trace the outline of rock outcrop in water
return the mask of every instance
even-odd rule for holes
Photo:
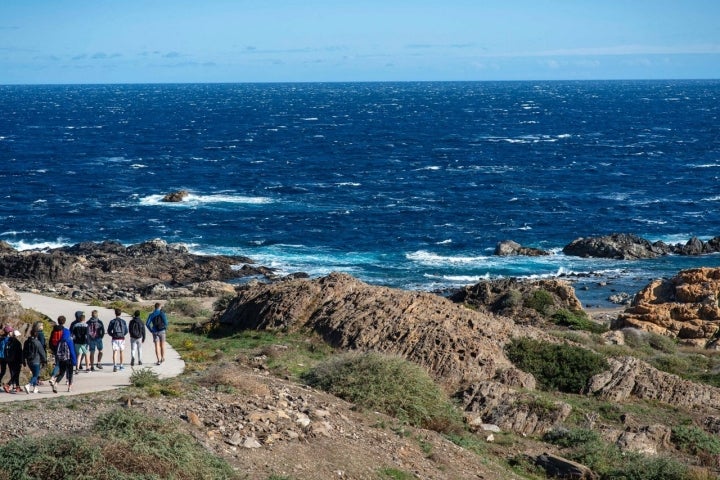
[[[699,255],[720,252],[720,236],[705,242],[694,236],[684,244],[679,243],[672,245],[660,241],[652,243],[645,239],[633,234],[615,234],[607,235],[608,236],[578,238],[563,248],[563,252],[567,255],[583,257],[606,258],[628,260],[654,258],[670,254],[685,255]]]
[[[179,190],[166,194],[162,199],[163,202],[168,202],[173,203],[182,202],[190,193],[186,190]]]
[[[720,268],[697,268],[683,271],[671,279],[658,279],[651,282],[636,295],[631,305],[613,322],[613,329],[631,327],[677,338],[686,343],[698,346],[705,346],[718,334],[720,327],[720,309],[717,302],[720,297]]]
[[[17,251],[11,248],[0,247],[0,278],[19,288],[47,291],[52,288],[57,293],[66,293],[77,298],[91,298],[104,299],[125,298],[152,293],[154,298],[161,298],[172,289],[208,281],[224,281],[251,275],[273,275],[269,269],[253,265],[250,259],[243,257],[197,255],[188,252],[187,248],[180,244],[171,244],[157,239],[126,247],[119,243],[107,241],[100,243],[87,242],[47,251]]]
[[[550,255],[550,252],[540,249],[532,247],[525,247],[514,241],[510,240],[505,240],[498,243],[495,248],[494,255],[501,256],[545,256]]]

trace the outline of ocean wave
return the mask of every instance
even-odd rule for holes
[[[177,207],[197,206],[205,204],[220,204],[224,203],[235,204],[252,204],[257,205],[273,203],[274,202],[271,198],[258,196],[249,196],[225,194],[199,195],[190,193],[187,197],[180,202],[163,202],[164,195],[151,195],[140,198],[140,204],[146,206],[156,206],[160,205],[164,206]]]
[[[36,250],[46,250],[58,248],[71,245],[71,243],[65,239],[59,238],[55,241],[43,241],[27,242],[23,240],[13,241],[8,242],[12,247],[19,251]]]

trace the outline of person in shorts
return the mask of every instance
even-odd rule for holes
[[[157,360],[156,365],[161,365],[165,360],[165,348],[166,332],[168,324],[167,318],[161,307],[159,302],[155,304],[155,308],[153,312],[149,314],[146,322],[146,326],[153,335],[153,340],[155,347],[155,351]]]
[[[73,341],[75,347],[75,351],[78,362],[75,366],[75,374],[80,370],[90,371],[89,353],[88,346],[89,335],[88,334],[88,327],[85,319],[85,315],[81,314],[77,323],[70,329]],[[84,367],[83,369],[82,361],[84,357]]]
[[[103,322],[99,319],[97,310],[93,310],[91,313],[91,318],[87,321],[88,329],[88,344],[90,360],[90,367],[91,371],[103,368],[101,363],[103,346],[103,338],[105,334],[105,328]],[[97,349],[97,361],[95,361],[95,352]]]
[[[125,338],[128,332],[128,327],[126,321],[120,317],[121,313],[121,310],[116,308],[115,313],[116,317],[112,320],[110,322],[108,326],[108,333],[112,339],[113,361],[113,372],[124,370],[123,361],[123,354],[125,346]],[[115,360],[119,358],[119,363]]]

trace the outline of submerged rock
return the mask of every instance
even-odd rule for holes
[[[187,198],[189,194],[188,190],[179,190],[166,194],[162,199],[163,202],[180,202]]]

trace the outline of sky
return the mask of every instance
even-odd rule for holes
[[[599,79],[720,79],[720,0],[358,0],[122,0],[0,0],[0,84],[158,83],[397,81],[570,80]]]

